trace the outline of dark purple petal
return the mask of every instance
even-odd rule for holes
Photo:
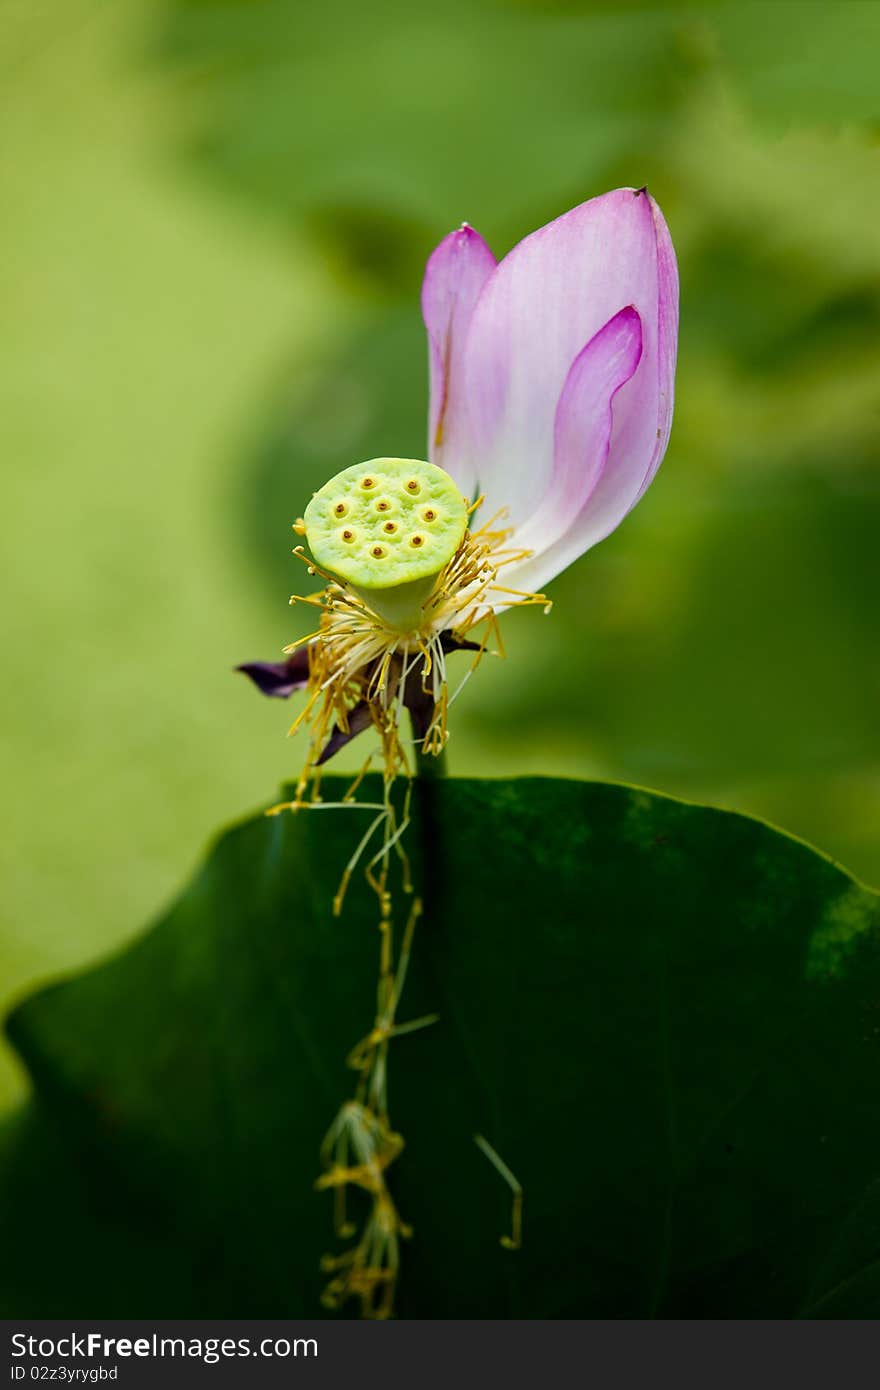
[[[450,631],[444,631],[441,635],[441,646],[444,654],[450,654],[456,651],[480,651],[483,644],[467,639],[458,638]]]
[[[276,663],[266,662],[251,662],[240,665],[234,669],[247,675],[264,695],[272,697],[287,698],[296,691],[303,688],[308,680],[309,670],[309,656],[307,647],[300,647],[284,661]]]
[[[360,733],[372,726],[372,719],[369,706],[366,701],[361,701],[348,712],[348,730],[342,730],[337,724],[317,761],[316,766],[323,765]]]
[[[286,661],[277,663],[263,662],[245,663],[235,668],[248,676],[263,694],[284,699],[307,684],[309,672],[308,647],[298,648]],[[368,703],[361,699],[348,714],[348,730],[335,727],[317,762],[317,766],[323,765],[358,735],[371,727],[373,723]],[[417,737],[424,737],[433,716],[434,702],[421,688],[421,674],[411,673],[407,683],[404,703],[411,713]],[[467,639],[459,639],[450,632],[444,632],[441,637],[443,651],[448,654],[458,650],[479,651],[480,644]]]

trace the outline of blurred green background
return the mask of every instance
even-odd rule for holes
[[[880,177],[880,6],[867,0],[685,6],[456,0],[428,8],[391,0],[283,0],[3,0],[2,114],[3,522],[10,577],[5,590],[0,996],[4,1003],[134,935],[184,881],[214,829],[271,797],[302,756],[284,737],[289,711],[229,672],[238,660],[272,656],[300,629],[286,599],[303,578],[290,554],[290,523],[328,473],[373,453],[424,454],[427,369],[417,296],[423,263],[438,238],[466,217],[500,253],[532,228],[606,187],[648,184],[665,210],[680,256],[683,302],[677,417],[667,461],[650,493],[618,532],[553,586],[554,610],[509,615],[507,663],[486,663],[455,709],[452,770],[477,774],[534,772],[621,779],[757,814],[815,842],[869,882],[880,883],[880,644]],[[23,1084],[13,1058],[0,1056],[0,1106]]]

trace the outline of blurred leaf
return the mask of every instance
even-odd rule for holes
[[[880,43],[880,8],[863,0],[789,0],[769,4],[764,0],[641,0],[495,0],[500,6],[534,12],[586,17],[624,11],[633,29],[663,10],[675,21],[680,51],[692,59],[723,68],[737,89],[767,122],[784,123],[794,120],[817,122],[877,121],[878,114],[876,57]]]
[[[880,1308],[876,1195],[880,1169],[880,911],[877,899],[822,856],[757,822],[618,786],[540,780],[447,783],[431,788],[412,837],[431,852],[418,868],[430,911],[419,931],[402,1016],[439,1009],[440,1023],[391,1045],[392,1114],[408,1145],[393,1171],[393,1189],[416,1234],[405,1250],[400,1306],[402,1316],[699,1317],[876,1316]],[[11,1034],[37,1082],[36,1110],[10,1127],[5,1143],[2,1224],[5,1315],[293,1315],[314,1313],[331,1213],[312,1189],[320,1137],[347,1091],[343,1056],[370,1023],[377,940],[374,899],[356,888],[343,921],[330,918],[330,899],[355,835],[355,811],[250,820],[220,839],[202,871],[164,920],[119,958],[30,1000],[12,1016]],[[509,1193],[471,1141],[477,1128],[488,1136],[525,1187],[525,1246],[513,1255],[498,1245],[509,1219]]]
[[[465,217],[477,225],[502,208],[504,240],[509,242],[589,193],[599,174],[631,152],[654,147],[671,121],[693,65],[675,46],[675,17],[661,11],[634,16],[608,11],[585,18],[523,12],[485,0],[448,0],[442,7],[417,7],[403,0],[377,0],[366,9],[348,0],[328,0],[320,6],[292,6],[284,0],[232,7],[223,0],[168,5],[168,23],[157,53],[191,88],[203,123],[190,148],[208,170],[277,215],[308,222],[329,244],[330,253],[377,277],[388,288],[417,284],[426,246]],[[638,185],[663,170],[657,159],[646,170],[636,157],[625,181]],[[407,237],[419,247],[416,259],[406,246]]]
[[[860,0],[836,0],[831,6],[823,0],[787,0],[780,4],[768,4],[761,0],[727,0],[713,9],[713,20],[717,27],[719,56],[729,70],[733,81],[761,114],[779,123],[794,121],[840,123],[858,121],[876,122],[879,113],[877,88],[877,54],[880,43],[880,7]]]

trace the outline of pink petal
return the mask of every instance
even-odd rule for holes
[[[606,462],[596,483],[583,506],[574,514],[565,532],[548,547],[533,546],[533,557],[509,572],[511,585],[537,591],[615,529],[644,493],[658,470],[669,440],[674,402],[674,381],[678,324],[678,277],[674,253],[666,224],[656,204],[652,204],[657,231],[657,266],[658,300],[654,354],[649,360],[645,351],[633,378],[615,395],[612,406],[613,426]]]
[[[656,473],[665,454],[671,430],[674,404],[674,388],[679,326],[679,282],[677,262],[668,227],[658,205],[650,198],[656,234],[658,294],[658,431],[651,462],[639,495],[646,490]]]
[[[475,461],[469,449],[462,413],[463,395],[462,369],[465,338],[477,298],[496,264],[493,254],[481,236],[466,223],[461,228],[447,236],[433,252],[427,264],[422,290],[422,310],[429,341],[430,393],[428,458],[451,473],[467,498],[473,496],[476,480]]]
[[[645,193],[623,188],[588,201],[523,240],[502,262],[487,281],[472,316],[465,351],[467,447],[486,498],[484,517],[503,504],[509,507],[511,522],[523,529],[552,493],[557,466],[569,477],[571,469],[555,459],[557,412],[574,359],[621,310],[633,307],[641,323],[642,354],[634,376],[615,394],[611,445],[600,477],[595,477],[596,444],[582,442],[589,475],[570,512],[570,545],[554,539],[552,565],[526,562],[529,573],[543,573],[542,583],[615,526],[640,496],[659,465],[668,436],[671,415],[677,320],[677,272],[668,233],[656,203]],[[549,528],[534,539],[544,547],[551,545]],[[565,429],[576,427],[576,413]],[[565,449],[577,451],[571,439]]]
[[[630,305],[605,324],[576,357],[568,373],[555,413],[553,470],[548,491],[532,516],[517,528],[516,543],[539,554],[549,549],[567,530],[586,505],[603,474],[608,458],[612,432],[612,405],[619,390],[634,376],[642,356],[642,327],[638,313]]]

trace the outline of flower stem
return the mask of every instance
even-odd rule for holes
[[[414,747],[416,771],[419,778],[423,780],[435,780],[445,777],[448,771],[446,754],[445,750],[436,755],[425,753],[420,742],[415,742]]]
[[[415,673],[411,673],[407,683],[404,703],[409,712],[411,725],[416,774],[420,782],[436,781],[446,775],[447,770],[445,750],[437,755],[424,752],[424,743],[429,731],[434,714],[434,701],[423,688],[421,676]]]
[[[419,820],[419,851],[421,892],[430,920],[436,923],[443,920],[443,900],[445,892],[443,827],[437,803],[440,782],[445,778],[447,770],[445,750],[437,756],[423,752],[423,741],[429,722],[426,710],[410,708],[413,735],[416,772],[415,797]]]

